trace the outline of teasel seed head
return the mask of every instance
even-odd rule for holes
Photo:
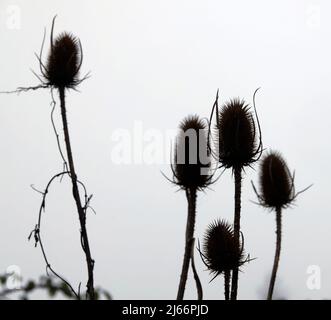
[[[203,261],[209,270],[216,276],[231,271],[236,268],[241,266],[248,260],[244,258],[243,248],[239,242],[235,239],[232,226],[223,220],[217,220],[209,225],[204,238],[203,251],[201,254]]]
[[[211,165],[210,158],[207,151],[207,145],[206,124],[196,115],[185,117],[179,126],[180,131],[176,139],[174,158],[174,163],[172,164],[173,178],[174,183],[184,189],[191,189],[202,190],[212,183],[212,176],[210,173],[210,167]]]
[[[258,146],[256,139],[256,128],[254,118],[248,105],[237,97],[236,99],[231,100],[224,105],[218,115],[217,123],[216,127],[217,131],[217,144],[219,160],[223,167],[228,168],[242,168],[248,165],[258,160],[255,157],[261,153],[261,142]]]
[[[265,156],[262,160],[260,168],[260,175],[259,179],[260,187],[260,193],[259,198],[261,203],[265,206],[271,208],[283,208],[290,205],[295,198],[294,179],[294,175],[291,175],[290,171],[284,159],[279,152],[272,151]]]
[[[33,74],[39,79],[40,83],[39,85],[27,87],[19,87],[15,90],[10,92],[16,93],[25,92],[32,90],[35,90],[47,88],[55,88],[64,92],[65,89],[73,89],[90,76],[88,72],[83,78],[79,79],[79,74],[83,60],[83,52],[80,40],[70,33],[64,32],[57,36],[57,38],[53,41],[53,36],[56,17],[55,15],[52,22],[52,26],[50,40],[50,51],[47,59],[44,64],[42,56],[45,42],[46,30],[45,30],[41,48],[39,55],[35,54],[38,60],[41,75],[39,75],[32,70]]]
[[[64,32],[57,37],[53,43],[51,43],[51,49],[48,57],[47,64],[45,70],[45,75],[49,85],[53,86],[57,88],[72,88],[76,86],[79,82],[78,76],[81,65],[82,59],[81,48],[79,40],[76,37],[69,33]]]

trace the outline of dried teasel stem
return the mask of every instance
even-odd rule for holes
[[[185,191],[188,203],[188,212],[185,239],[185,247],[184,256],[177,296],[177,300],[183,300],[189,267],[191,262],[198,293],[198,299],[202,298],[202,290],[201,283],[196,272],[192,253],[194,242],[194,228],[196,216],[196,205],[197,191],[201,191],[213,183],[212,179],[213,175],[210,172],[211,162],[207,148],[206,125],[196,114],[185,118],[181,123],[179,127],[180,131],[177,137],[176,141],[174,157],[174,162],[171,166],[173,174],[173,180],[167,179]],[[194,159],[191,158],[193,155]]]
[[[240,242],[240,228],[241,206],[241,191],[242,179],[241,170],[243,170],[239,167],[234,169],[235,187],[235,205],[234,222],[233,226],[234,236],[235,241],[239,244]],[[232,275],[231,297],[231,300],[236,300],[237,298],[238,283],[239,265],[233,270]]]
[[[258,192],[253,183],[252,184],[258,199],[258,203],[262,206],[276,211],[276,233],[277,237],[275,257],[269,287],[267,299],[271,301],[273,293],[280,257],[282,228],[282,209],[290,206],[296,200],[297,196],[310,188],[310,186],[297,193],[295,192],[294,181],[294,172],[292,176],[286,162],[279,152],[272,151],[264,157],[260,167],[260,193]]]
[[[192,239],[191,252],[191,265],[193,272],[194,278],[196,283],[197,293],[197,300],[203,300],[203,290],[201,282],[195,266],[194,255],[194,248],[195,238]]]
[[[224,271],[224,290],[225,300],[229,300],[230,298],[230,271],[226,271],[225,273]]]
[[[83,53],[81,44],[79,39],[72,35],[71,33],[63,32],[53,41],[53,35],[56,16],[53,18],[50,42],[51,47],[46,64],[42,60],[42,55],[45,39],[45,33],[39,57],[36,53],[40,68],[41,76],[33,72],[41,82],[39,85],[30,87],[20,87],[13,91],[8,91],[3,93],[17,93],[46,88],[51,88],[52,99],[55,104],[53,97],[52,90],[57,89],[59,93],[61,104],[61,111],[69,168],[69,172],[65,171],[53,177],[49,182],[45,192],[43,195],[43,201],[40,210],[38,223],[30,235],[29,238],[34,234],[36,243],[40,242],[41,247],[44,258],[47,265],[47,269],[69,286],[76,297],[80,300],[80,292],[76,293],[67,281],[56,273],[51,267],[47,259],[45,251],[41,241],[40,234],[41,212],[45,206],[45,198],[49,186],[56,177],[68,174],[72,180],[73,194],[76,203],[81,229],[81,237],[80,241],[85,254],[88,272],[87,295],[89,299],[94,300],[96,296],[94,290],[94,282],[93,277],[94,261],[91,256],[86,227],[86,211],[89,206],[90,197],[85,194],[85,203],[83,207],[82,205],[79,193],[78,184],[83,185],[80,181],[77,180],[71,147],[67,120],[66,116],[65,95],[65,90],[70,89],[76,90],[77,86],[88,77],[88,74],[80,80],[79,75],[83,60]],[[64,169],[67,169],[67,163],[63,156],[53,119],[54,103],[51,118],[61,156],[64,162]]]
[[[89,242],[86,227],[86,214],[82,206],[78,186],[77,176],[76,174],[71,146],[69,133],[68,124],[66,113],[65,98],[65,90],[64,86],[59,88],[59,93],[61,105],[61,113],[63,125],[64,135],[67,154],[70,174],[70,176],[72,183],[72,190],[78,213],[81,229],[81,237],[83,249],[85,254],[88,272],[87,293],[89,299],[93,300],[95,299],[94,286],[94,278],[93,273],[94,265],[94,261],[91,256]]]
[[[276,244],[276,248],[273,267],[270,281],[269,286],[268,294],[267,299],[272,301],[272,297],[276,278],[280,257],[281,247],[281,238],[282,230],[281,232],[282,226],[282,212],[280,207],[279,206],[276,210],[276,239],[277,237]]]
[[[197,190],[194,188],[186,189],[186,195],[188,203],[188,212],[186,229],[185,242],[185,247],[184,256],[181,275],[180,280],[177,296],[177,300],[183,300],[188,273],[192,249],[194,232],[195,221],[196,215],[196,206]]]
[[[216,107],[216,114],[217,144],[216,151],[212,154],[216,154],[216,158],[219,163],[219,168],[231,168],[234,175],[235,183],[235,201],[234,224],[233,228],[234,236],[234,240],[240,248],[240,226],[241,204],[241,194],[242,172],[245,167],[251,166],[260,159],[263,149],[260,126],[255,106],[255,96],[258,89],[254,92],[253,101],[255,117],[249,106],[245,101],[238,98],[233,99],[225,103],[220,111],[218,110],[217,99],[211,113],[211,119],[214,110]],[[238,280],[239,266],[234,266],[232,274],[231,300],[237,300]],[[257,137],[257,128],[260,138]]]

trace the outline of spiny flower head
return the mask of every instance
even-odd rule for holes
[[[262,202],[266,207],[273,208],[282,208],[288,206],[293,201],[295,197],[294,184],[294,178],[291,174],[284,158],[277,152],[271,152],[263,158],[261,163],[259,180],[260,184],[260,195]]]
[[[217,131],[217,151],[220,163],[226,168],[241,168],[259,160],[254,158],[262,152],[261,138],[259,146],[256,141],[256,128],[254,119],[249,107],[244,100],[240,100],[239,98],[235,98],[224,104],[224,105],[217,115],[218,118],[216,127]]]
[[[59,88],[71,88],[78,84],[80,81],[78,78],[79,72],[81,65],[82,60],[80,42],[76,37],[69,33],[63,32],[65,33],[60,34],[51,45],[51,49],[48,57],[47,64],[45,70],[45,76],[49,84],[50,85]]]
[[[172,165],[172,169],[174,177],[174,183],[185,189],[195,189],[200,190],[205,188],[211,183],[210,166],[211,165],[209,156],[207,150],[207,145],[206,126],[202,120],[196,115],[185,117],[185,119],[180,123],[180,131],[176,139],[174,159],[174,164]]]
[[[202,255],[204,262],[210,271],[215,274],[218,275],[225,272],[228,272],[240,266],[245,262],[242,248],[239,242],[235,239],[233,229],[230,224],[223,220],[217,220],[209,225],[204,238],[203,251]]]

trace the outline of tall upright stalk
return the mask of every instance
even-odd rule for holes
[[[235,203],[234,224],[234,236],[235,240],[238,244],[239,246],[240,238],[240,227],[241,205],[241,185],[242,181],[241,170],[243,170],[239,167],[234,168],[235,184]],[[231,299],[232,300],[237,300],[238,280],[239,266],[236,266],[232,273]]]
[[[180,124],[179,132],[176,138],[174,157],[174,163],[170,165],[173,173],[173,180],[168,179],[183,190],[185,190],[188,206],[187,220],[185,236],[185,244],[184,257],[177,295],[177,300],[183,300],[190,262],[192,260],[192,267],[197,287],[198,299],[202,299],[202,287],[197,273],[195,269],[193,256],[194,230],[196,215],[196,205],[197,191],[202,191],[213,182],[211,173],[209,174],[211,163],[207,147],[206,126],[205,122],[196,115],[186,117]]]
[[[224,290],[225,300],[229,300],[230,298],[230,271],[228,270],[224,272]]]
[[[196,213],[196,205],[197,191],[195,188],[186,189],[186,195],[188,203],[188,212],[186,229],[185,240],[185,247],[184,256],[181,275],[180,280],[177,296],[177,300],[183,300],[185,289],[190,261],[191,256],[194,232],[195,221]]]
[[[282,223],[282,219],[281,214],[282,216],[281,208],[279,207],[277,208],[276,209],[276,239],[277,237],[276,244],[276,248],[273,267],[270,281],[269,286],[268,294],[267,299],[272,301],[272,297],[276,278],[279,262],[280,258],[281,246],[281,239],[282,229],[281,231]]]
[[[72,187],[73,197],[75,201],[79,218],[81,230],[81,240],[83,249],[86,257],[86,261],[88,273],[87,292],[89,299],[93,300],[95,299],[94,286],[94,278],[93,273],[94,265],[94,261],[91,256],[89,242],[86,227],[86,215],[83,207],[82,206],[78,186],[77,176],[76,174],[70,140],[68,125],[66,113],[65,98],[65,88],[59,87],[59,92],[61,107],[61,113],[63,125],[64,135],[66,148],[69,167],[70,176],[72,183]]]
[[[280,258],[282,229],[282,209],[287,207],[296,200],[297,196],[310,188],[310,186],[296,193],[294,185],[294,172],[292,176],[285,160],[279,152],[274,151],[270,151],[262,160],[259,177],[260,179],[260,194],[257,190],[253,183],[252,184],[260,205],[266,208],[275,210],[276,214],[276,247],[273,266],[269,286],[267,299],[272,301],[272,297]]]
[[[232,169],[235,181],[235,197],[234,224],[233,228],[235,245],[242,251],[242,246],[240,242],[241,189],[242,171],[244,167],[250,166],[254,163],[259,160],[263,150],[260,126],[256,112],[255,103],[255,95],[258,89],[254,93],[253,98],[253,102],[259,134],[261,135],[257,144],[256,125],[253,114],[250,110],[249,106],[245,101],[238,98],[233,99],[225,103],[220,111],[218,111],[217,102],[216,98],[217,126],[217,148],[218,160],[220,163],[220,167]],[[237,300],[239,265],[233,267],[232,274],[231,300]]]

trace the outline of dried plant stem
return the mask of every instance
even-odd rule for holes
[[[224,274],[224,290],[225,300],[229,300],[230,296],[230,271],[226,271]]]
[[[269,286],[268,295],[267,299],[272,301],[272,297],[278,268],[280,258],[281,246],[281,236],[282,230],[281,232],[282,221],[281,212],[281,208],[277,208],[276,211],[276,239],[277,237],[276,244],[276,248],[272,273]]]
[[[188,203],[188,213],[186,229],[185,243],[185,247],[184,258],[182,268],[177,296],[177,300],[183,300],[188,273],[189,265],[191,256],[193,241],[192,241],[194,234],[195,219],[196,213],[196,201],[197,193],[196,189],[192,188],[193,189],[186,189],[186,195]]]
[[[241,182],[242,184],[241,168],[236,167],[238,168],[234,168],[235,186],[235,203],[234,224],[234,235],[235,241],[240,242],[240,226],[241,204]],[[233,271],[232,277],[231,296],[231,300],[237,300],[238,280],[239,266],[237,266]]]
[[[88,237],[86,227],[86,212],[82,206],[80,197],[79,193],[77,177],[75,170],[72,152],[66,114],[65,97],[65,88],[59,88],[59,93],[61,105],[61,113],[63,125],[64,135],[68,160],[69,166],[69,170],[72,183],[72,187],[73,195],[76,205],[79,217],[80,224],[81,230],[81,241],[84,252],[85,253],[88,272],[87,293],[89,299],[93,300],[95,299],[94,288],[94,279],[93,277],[94,261],[91,256]]]
[[[191,266],[193,271],[194,277],[196,283],[197,293],[197,300],[203,300],[203,290],[202,285],[200,280],[195,266],[194,257],[194,248],[195,238],[194,238],[190,241],[192,242],[191,247]]]

